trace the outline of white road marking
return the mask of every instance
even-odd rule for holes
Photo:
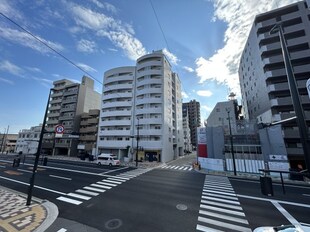
[[[245,219],[234,217],[226,215],[215,213],[209,211],[199,210],[199,214],[200,214],[213,217],[227,220],[240,223],[245,224],[249,224],[247,220]]]
[[[59,191],[58,191],[46,188],[40,186],[34,185],[34,187],[40,189],[55,193],[61,195],[65,195],[67,194]],[[1,176],[0,177],[2,179],[3,179],[14,182],[25,185],[29,186],[29,183],[27,183],[20,181],[5,177]]]
[[[87,187],[82,187],[85,189],[94,191],[103,193],[103,192],[107,191],[105,190],[96,188],[85,186]]]
[[[177,166],[169,166],[169,169],[172,169],[176,167]]]
[[[206,181],[205,180],[205,185],[219,186],[222,187],[232,187],[231,184],[227,183],[212,182]]]
[[[204,199],[210,200],[223,202],[237,205],[241,205],[240,204],[238,201],[234,201],[222,199],[212,197],[202,196],[203,200]]]
[[[100,194],[98,193],[92,192],[80,189],[76,190],[76,192],[85,194],[93,196],[97,196]]]
[[[310,205],[309,204],[305,204],[292,202],[277,200],[276,202],[283,204],[285,204],[297,206],[303,207],[310,208]],[[237,194],[238,197],[250,199],[263,201],[267,201],[269,202],[273,201],[273,200],[265,198],[255,197],[250,196],[246,195]]]
[[[91,184],[91,186],[96,187],[107,189],[111,189],[113,187],[102,185],[101,183],[103,182],[96,182],[99,184]]]
[[[250,228],[236,225],[228,223],[222,222],[223,221],[218,221],[211,219],[204,218],[199,216],[198,219],[198,221],[206,223],[211,224],[222,227],[228,228],[234,230],[245,232],[252,232],[252,230]]]
[[[86,200],[88,200],[92,198],[90,197],[78,194],[72,193],[68,193],[67,196],[69,196],[81,199]]]
[[[227,199],[238,201],[238,198],[237,197],[222,195],[221,196],[220,192],[216,194],[212,193],[204,193],[203,191],[202,195],[214,197],[218,197],[222,198]]]
[[[114,184],[122,184],[122,182],[109,180],[105,179],[103,181]]]
[[[301,194],[305,196],[310,196],[310,194]]]
[[[109,186],[115,187],[118,185],[116,184],[108,183],[103,180],[99,182],[97,182],[97,183]]]
[[[189,170],[190,171],[194,168],[190,167]]]
[[[78,205],[79,205],[84,202],[76,200],[75,200],[65,197],[61,197],[63,196],[56,198],[58,200],[73,204]]]
[[[116,181],[126,182],[128,180],[121,179],[111,178],[107,178],[107,180]]]
[[[186,167],[182,170],[188,170],[189,168],[190,167]]]
[[[230,187],[224,187],[209,185],[205,185],[204,188],[205,188],[209,189],[207,188],[218,189],[229,190],[233,191],[234,190]]]
[[[225,213],[239,216],[244,216],[246,215],[242,212],[240,212],[232,210],[225,209],[217,207],[205,205],[201,204],[200,207],[201,208],[211,210]]]
[[[290,214],[276,201],[271,201],[272,204],[281,212],[283,216],[285,216],[290,223],[296,226],[297,226],[301,227],[300,223]]]
[[[226,208],[238,210],[242,211],[242,207],[234,205],[225,204],[216,202],[201,200],[201,203],[209,205],[218,206]]]
[[[113,176],[112,178],[116,178],[120,180],[126,180],[126,181],[131,179],[129,178],[117,176]]]
[[[63,228],[57,231],[58,232],[66,232],[68,230]]]
[[[69,178],[60,176],[52,175],[48,175],[51,177],[62,179],[66,180],[70,180],[71,182],[72,178]]]
[[[218,230],[208,227],[200,225],[197,225],[196,228],[197,230],[205,232],[225,232],[221,230]]]
[[[137,176],[135,175],[124,174],[120,174],[115,177],[118,177],[131,178],[133,178]]]
[[[22,169],[18,169],[16,170],[29,173],[33,173],[33,171],[26,170]]]
[[[102,175],[109,173],[114,172],[125,169],[128,169],[128,167],[125,167],[121,168],[110,170],[99,174]]]
[[[205,189],[204,188],[203,192],[215,193],[218,194],[232,196],[236,196],[236,194],[232,192],[222,192],[221,190],[221,192],[213,190]]]
[[[2,165],[0,165],[1,168],[6,168],[6,166]]]

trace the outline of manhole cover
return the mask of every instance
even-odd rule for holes
[[[187,206],[183,204],[179,204],[175,207],[179,210],[183,210],[181,211],[187,210]]]
[[[122,221],[119,219],[112,219],[108,221],[105,223],[105,228],[109,229],[111,230],[116,229],[122,226]]]

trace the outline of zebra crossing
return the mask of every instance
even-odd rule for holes
[[[211,232],[236,231],[244,232],[248,232],[253,231],[249,228],[249,224],[246,219],[245,215],[237,197],[232,187],[228,178],[226,177],[210,176],[206,176],[203,189],[198,219],[198,223],[196,227],[196,231]]]
[[[176,170],[181,171],[191,171],[194,169],[190,166],[182,166],[170,165],[166,165],[166,164],[162,166],[159,168],[164,169]]]
[[[79,205],[86,201],[90,200],[93,197],[95,197],[115,187],[124,183],[129,180],[147,172],[151,170],[150,168],[148,169],[137,169],[129,171],[119,174],[115,176],[111,176],[91,184],[83,187],[67,194],[64,196],[60,196],[55,199],[68,203],[76,205]]]

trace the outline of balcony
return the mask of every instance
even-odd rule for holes
[[[70,147],[70,143],[61,143],[55,142],[55,148],[69,148]]]
[[[139,73],[139,69],[145,68],[146,67],[157,66],[161,67],[162,66],[162,62],[157,60],[149,60],[151,61],[144,62],[137,65],[137,69]]]
[[[104,86],[104,90],[112,90],[127,89],[131,89],[133,88],[133,84],[132,83],[130,84],[120,84],[106,85]]]
[[[49,109],[51,111],[56,110],[60,110],[61,109],[61,105],[58,105],[54,106],[50,106]]]
[[[289,97],[285,97],[281,98],[273,99],[270,100],[271,104],[271,107],[281,106],[285,106],[292,105],[292,100],[290,96]]]
[[[307,37],[305,36],[301,36],[303,37],[300,37],[292,39],[286,40],[287,44],[288,47],[297,45],[307,43],[308,41]]]
[[[60,99],[53,99],[48,103],[53,104],[61,103],[62,102],[62,98],[58,98]]]
[[[99,122],[99,118],[91,118],[87,120],[88,124],[98,124]]]
[[[118,81],[133,81],[133,76],[131,75],[123,75],[121,76],[115,76],[107,78],[105,78],[104,84],[107,84],[112,83]]]
[[[136,91],[136,94],[139,95],[148,94],[155,93],[162,94],[162,87],[158,88],[146,88],[139,90]]]
[[[157,103],[162,103],[162,98],[145,98],[141,99],[137,99],[136,101],[136,105],[144,104]]]
[[[142,129],[139,131],[140,135],[145,135],[149,136],[152,135],[157,136],[155,135],[160,136],[162,135],[162,129],[150,129],[146,130]]]
[[[103,117],[118,116],[131,116],[132,113],[130,109],[129,111],[127,110],[122,110],[124,111],[119,110],[117,111],[109,111],[103,112],[101,116]]]
[[[55,92],[51,94],[51,98],[59,97],[63,96],[63,92]]]
[[[129,101],[124,101],[110,102],[102,104],[102,109],[116,107],[125,107],[132,106],[132,102],[131,100]]]
[[[63,93],[63,96],[76,95],[78,94],[78,89],[74,90],[66,91]]]
[[[104,148],[109,149],[126,149],[127,146],[131,146],[132,144],[131,145],[131,140],[125,140],[127,141],[123,140],[119,141],[115,140],[105,140],[103,141],[99,140],[97,144],[97,145],[99,149],[101,148],[106,149]]]
[[[107,94],[102,96],[102,100],[114,99],[123,98],[131,98],[133,97],[133,93],[131,92],[124,92],[126,93],[118,92],[120,93]]]
[[[156,78],[152,79],[148,78],[149,79],[145,79],[141,81],[137,81],[136,86],[138,87],[151,84],[162,84],[162,80],[160,79],[154,79]]]
[[[162,107],[157,107],[159,108],[150,108],[138,109],[136,110],[136,114],[146,114],[157,113],[161,113],[162,111]]]
[[[283,29],[284,31],[284,34],[294,32],[301,30],[304,30],[305,29],[303,25],[304,24],[296,24],[288,27],[284,27]]]
[[[47,116],[48,118],[55,117],[59,117],[60,114],[58,113],[48,113]]]
[[[109,121],[102,121],[100,122],[100,126],[130,126],[131,124],[131,120],[111,120]]]
[[[65,104],[72,103],[76,103],[77,102],[77,98],[72,98],[70,99],[66,99],[62,100],[62,103]]]
[[[80,141],[96,141],[97,139],[98,138],[94,135],[81,135],[79,138]]]
[[[291,155],[303,155],[304,153],[302,148],[286,148],[288,155],[288,156]]]
[[[281,132],[283,133],[283,137],[287,139],[290,138],[300,138],[299,134],[299,130],[297,129],[285,129]]]
[[[306,73],[308,74],[310,70],[310,64],[304,64],[306,65],[302,65],[293,67],[294,72],[295,74]]]
[[[131,131],[129,130],[103,130],[105,131],[100,131],[99,134],[99,136],[104,136],[108,137],[115,136],[123,137],[127,137],[131,136]]]
[[[267,88],[269,92],[281,91],[285,91],[289,90],[288,83],[278,83],[276,84],[268,85]]]
[[[144,76],[151,75],[160,75],[160,77],[163,73],[164,72],[160,69],[156,70],[158,69],[149,69],[142,71],[136,74],[137,76],[137,78]]]
[[[64,107],[66,108],[62,108],[61,107],[60,112],[75,112],[76,108],[75,110],[75,107]]]
[[[265,72],[266,79],[273,78],[273,77],[277,77],[286,76],[287,75],[285,69],[283,69],[285,68],[281,69],[270,71]]]
[[[159,118],[142,118],[144,119],[140,119],[139,122],[141,124],[163,124],[163,119]]]
[[[70,116],[72,115],[62,115],[64,116],[59,116],[59,120],[73,120],[75,116],[74,115]]]
[[[59,121],[57,120],[49,120],[45,123],[49,125],[52,124],[58,124]]]

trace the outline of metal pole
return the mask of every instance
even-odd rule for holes
[[[295,77],[293,71],[288,51],[283,33],[283,30],[281,24],[277,24],[276,26],[279,30],[280,43],[281,43],[283,57],[286,70],[287,73],[287,77],[290,90],[293,103],[293,105],[296,115],[297,124],[299,129],[300,137],[303,148],[305,161],[308,172],[310,171],[310,146],[308,140],[308,130],[307,125],[305,119],[304,113],[300,99]]]
[[[138,122],[137,127],[137,137],[136,141],[137,139],[137,143],[136,158],[136,168],[138,165],[138,158],[139,144],[139,118],[137,118]]]
[[[50,89],[47,103],[45,113],[43,120],[42,128],[40,134],[40,135],[37,152],[36,153],[34,164],[31,178],[30,179],[30,183],[28,189],[27,203],[25,204],[28,206],[31,204],[32,192],[34,184],[35,176],[37,169],[39,158],[41,151],[43,137],[45,129],[46,120],[48,111],[50,98],[52,89]]]
[[[234,173],[235,177],[236,175],[236,170],[235,159],[234,154],[233,143],[233,139],[231,127],[230,118],[230,112],[229,110],[227,111],[228,115],[228,119],[229,125],[230,135],[231,151],[233,163]]]

